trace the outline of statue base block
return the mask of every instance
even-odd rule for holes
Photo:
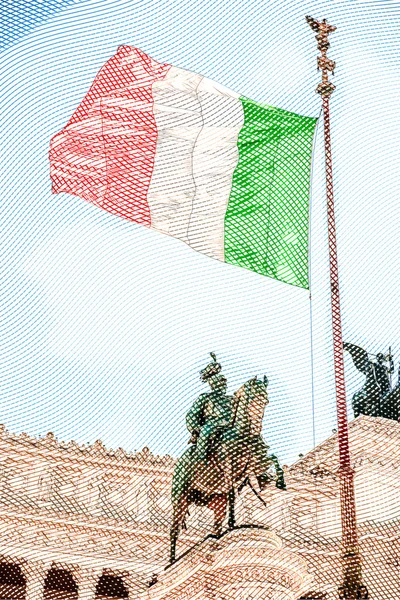
[[[283,548],[282,540],[274,533],[264,528],[253,526],[243,526],[228,531],[219,538],[208,537],[187,552],[161,574],[158,579],[141,598],[148,600],[212,600],[234,599],[247,600],[266,598],[273,600],[295,600],[310,589],[313,578],[308,572],[306,561],[296,554]]]

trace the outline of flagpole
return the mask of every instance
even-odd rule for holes
[[[322,72],[322,80],[316,90],[322,97],[322,103],[324,126],[325,161],[329,256],[334,363],[339,452],[339,482],[341,513],[342,539],[343,580],[339,590],[339,597],[344,599],[355,600],[368,597],[367,589],[362,584],[361,560],[358,542],[354,485],[354,472],[351,466],[350,456],[346,396],[345,387],[342,332],[340,302],[335,217],[334,204],[329,100],[335,87],[329,80],[329,73],[334,71],[335,63],[327,57],[327,51],[330,45],[328,38],[329,34],[335,31],[336,27],[330,25],[324,20],[320,23],[307,15],[306,20],[312,29],[318,33],[316,37],[321,54],[317,59],[318,67]]]

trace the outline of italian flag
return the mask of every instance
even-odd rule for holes
[[[52,138],[50,150],[52,193],[66,192],[80,197],[114,214],[182,240],[195,250],[217,260],[236,265],[299,287],[308,288],[308,234],[311,161],[316,119],[254,102],[196,73],[156,61],[137,48],[122,45],[116,53],[100,70],[87,94],[63,130]]]

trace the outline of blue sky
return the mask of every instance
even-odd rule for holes
[[[39,25],[45,22],[61,9],[80,0],[1,0],[0,4],[2,17],[0,24],[0,50],[7,48]]]
[[[180,242],[119,219],[69,195],[51,195],[47,152],[51,136],[62,128],[83,97],[100,67],[123,44],[136,45],[157,59],[199,72],[249,97],[307,115],[318,115],[320,104],[314,90],[318,82],[315,36],[304,21],[304,14],[327,18],[339,28],[332,36],[330,55],[337,63],[334,81],[337,89],[332,98],[332,127],[344,338],[376,352],[393,346],[397,363],[400,358],[400,270],[398,154],[399,116],[398,34],[400,6],[397,2],[314,1],[262,2],[247,0],[225,2],[184,0],[100,1],[82,0],[50,14],[30,31],[19,27],[2,56],[1,77],[4,90],[1,101],[4,163],[2,172],[1,247],[2,285],[0,419],[9,429],[41,436],[51,429],[58,437],[86,442],[101,438],[107,446],[139,449],[147,444],[154,452],[177,454],[186,446],[185,411],[204,388],[197,376],[213,350],[224,365],[231,392],[252,375],[266,373],[270,380],[270,404],[265,415],[264,434],[270,446],[286,462],[313,446],[313,426],[309,298],[306,292],[197,254]],[[311,241],[315,427],[316,441],[324,440],[335,426],[335,415],[330,326],[323,160],[320,131],[314,156]],[[349,398],[362,380],[347,357],[346,370]]]

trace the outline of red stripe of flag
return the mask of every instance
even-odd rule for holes
[[[154,82],[164,78],[171,65],[158,63],[137,48],[122,45],[116,54],[105,64],[96,77],[89,91],[63,130],[52,138],[50,148],[50,164],[53,193],[66,192],[81,197],[114,214],[147,226],[151,224],[150,211],[147,200],[147,194],[153,170],[157,139],[157,129],[153,111],[152,87]]]

